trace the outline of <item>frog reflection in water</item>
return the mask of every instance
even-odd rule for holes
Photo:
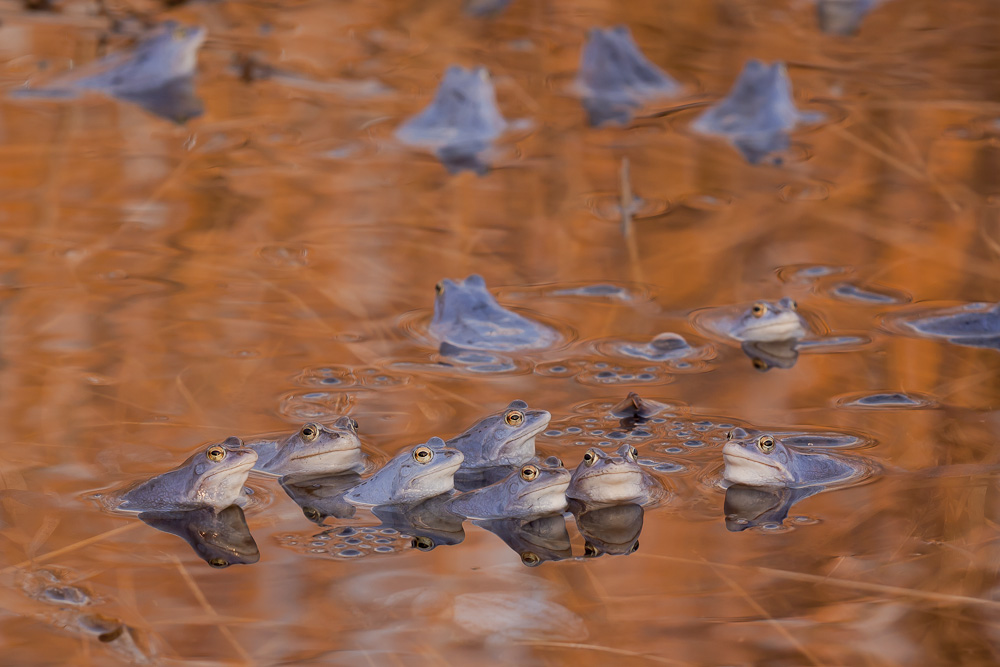
[[[664,490],[660,484],[637,463],[637,450],[629,444],[623,444],[613,456],[597,448],[589,449],[584,455],[583,460],[572,474],[570,484],[566,494],[568,498],[576,500],[588,505],[631,503],[646,504],[655,501],[664,494]]]
[[[192,79],[197,66],[197,52],[207,36],[202,27],[184,27],[171,20],[149,31],[131,51],[117,52],[47,84],[42,88],[49,91],[94,90],[139,104],[153,113],[181,122],[201,114],[201,102],[194,96]]]
[[[459,348],[500,351],[511,351],[545,348],[556,342],[560,336],[553,329],[502,307],[487,289],[484,279],[478,275],[472,275],[460,282],[445,279],[437,284],[433,318],[430,325],[430,332],[441,341]]]
[[[761,487],[736,484],[727,488],[724,503],[724,511],[726,527],[731,532],[739,532],[759,526],[780,525],[784,522],[792,506],[799,501],[827,490],[823,485],[795,488],[768,486]]]
[[[561,513],[557,513],[530,519],[510,518],[475,521],[476,525],[495,534],[520,557],[523,564],[529,567],[535,567],[543,562],[563,560],[572,557],[572,548],[564,517]]]
[[[489,169],[480,156],[507,128],[507,123],[499,111],[492,80],[484,67],[469,69],[451,65],[447,70],[431,104],[425,109],[402,124],[396,131],[397,138],[404,144],[433,150],[444,165],[452,172],[467,169],[482,173]]]
[[[775,341],[742,341],[741,348],[750,359],[754,368],[765,373],[772,368],[790,369],[794,366],[798,358],[798,339],[794,339]]]
[[[547,411],[530,409],[525,401],[513,400],[503,412],[491,415],[479,421],[461,434],[448,440],[446,444],[461,451],[464,457],[462,469],[471,469],[509,465],[520,465],[535,457],[535,437],[544,430],[552,417]]]
[[[584,557],[595,557],[603,554],[614,555],[627,555],[635,552],[639,546],[638,540],[643,526],[644,510],[639,504],[626,503],[590,509],[575,503],[570,507],[575,516],[579,532],[585,538]]]
[[[414,503],[454,490],[454,475],[461,465],[464,457],[461,452],[448,446],[440,438],[434,437],[425,443],[403,451],[391,459],[378,471],[345,494],[344,499],[351,504],[362,506],[372,506]]]
[[[770,435],[751,436],[743,429],[737,428],[728,434],[729,439],[722,449],[725,465],[723,476],[727,482],[751,486],[769,486],[804,487],[843,482],[860,475],[864,470],[864,466],[845,457],[826,453],[801,451],[786,446]]]
[[[743,155],[748,162],[755,163],[770,153],[785,150],[789,145],[789,131],[801,122],[810,123],[820,120],[821,114],[799,112],[795,107],[791,91],[791,85],[784,64],[776,63],[770,66],[756,60],[750,60],[745,66],[728,96],[707,111],[694,121],[692,128],[701,134],[722,136],[730,141]]]
[[[139,519],[158,530],[179,536],[189,544],[198,556],[214,568],[224,568],[234,564],[251,564],[259,561],[259,550],[250,532],[242,509],[234,505],[217,512],[209,508],[181,511],[140,513]]]
[[[734,322],[729,327],[728,335],[740,341],[771,342],[797,340],[807,336],[807,325],[797,311],[797,304],[791,299],[786,297],[777,302],[761,301],[756,302]]]
[[[244,485],[250,471],[257,461],[257,452],[245,447],[239,438],[231,437],[220,444],[212,445],[193,454],[177,468],[134,486],[121,493],[119,510],[137,512],[164,510],[180,510],[207,507],[220,510],[238,503],[242,498]]]
[[[331,475],[359,471],[363,468],[361,446],[357,433],[357,422],[348,416],[343,416],[330,427],[315,422],[307,423],[295,433],[280,441],[268,440],[246,442],[246,446],[256,451],[259,456],[253,470],[280,476],[289,475]]]
[[[862,20],[878,0],[817,0],[817,15],[821,30],[826,33],[840,35],[851,35],[857,31]]]
[[[449,501],[449,510],[471,519],[493,519],[540,516],[563,511],[567,505],[566,491],[569,486],[571,476],[558,459],[551,457],[544,462],[528,464],[513,471],[505,478],[491,485],[462,493]]]
[[[679,84],[652,63],[642,54],[627,27],[618,26],[610,29],[591,29],[583,49],[577,84],[584,96],[583,101],[591,125],[596,126],[609,122],[625,124],[631,120],[634,109],[647,100],[676,94],[680,88]]]

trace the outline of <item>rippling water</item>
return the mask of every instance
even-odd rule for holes
[[[459,1],[187,3],[167,11],[152,2],[63,5],[60,13],[26,13],[14,2],[0,3],[0,85],[5,91],[127,43],[107,28],[169,18],[208,29],[195,84],[205,112],[181,126],[97,94],[59,101],[0,96],[0,529],[3,662],[15,664],[199,663],[467,664],[474,661],[705,664],[925,664],[994,662],[1000,640],[997,527],[1000,520],[998,352],[902,331],[898,316],[998,298],[1000,123],[996,3],[885,0],[874,9],[853,38],[819,33],[812,2],[578,2],[517,0],[492,20],[463,15]],[[606,517],[535,526],[517,542],[498,526],[434,526],[435,549],[363,512],[315,526],[272,478],[251,477],[246,520],[260,553],[258,562],[213,570],[176,536],[104,511],[92,496],[173,467],[204,442],[278,431],[349,412],[360,424],[364,446],[375,462],[435,435],[449,438],[517,397],[554,415],[537,448],[575,468],[587,446],[636,445],[642,463],[668,487],[670,497],[638,514],[640,532],[610,535],[599,558],[584,543]],[[784,518],[749,521],[726,513],[740,499],[749,515],[786,497],[731,497],[720,487],[724,433],[737,425],[863,456],[878,469],[863,483],[798,498]],[[431,155],[400,146],[395,127],[426,105],[447,65],[488,67],[505,117],[533,121],[496,147],[489,174],[449,174]],[[749,58],[786,62],[799,108],[823,113],[826,121],[795,132],[780,162],[749,165],[729,144],[690,131],[691,120],[723,95]],[[648,58],[683,83],[686,96],[641,110],[628,127],[589,128],[572,85],[587,28],[627,23]],[[550,349],[471,360],[445,358],[427,331],[437,280],[481,273],[503,304],[557,328],[562,341]],[[798,301],[814,335],[762,373],[735,342],[707,331],[698,313],[784,297]],[[666,404],[665,412],[629,431],[608,411],[631,391]],[[682,335],[696,352],[688,359],[649,359],[635,353],[664,331]],[[622,237],[622,163],[628,162],[632,244]]]

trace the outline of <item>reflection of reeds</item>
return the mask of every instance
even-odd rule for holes
[[[209,617],[209,622],[217,626],[220,633],[227,641],[238,656],[242,659],[244,663],[251,664],[252,660],[250,656],[235,637],[229,627],[225,624],[225,620],[221,618],[209,601],[200,587],[184,565],[175,555],[170,556],[177,569],[199,604]]]

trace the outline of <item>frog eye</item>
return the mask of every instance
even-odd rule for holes
[[[628,553],[633,553],[637,551],[639,547],[639,541],[637,540],[633,545],[632,547]]]
[[[355,432],[359,430],[359,425],[357,421],[355,419],[351,418],[350,420],[350,424],[352,428]]]
[[[763,435],[758,440],[758,446],[761,451],[765,453],[769,453],[774,450],[775,446],[775,442],[774,438],[768,435]]]
[[[532,481],[538,477],[539,473],[538,468],[533,465],[527,465],[520,469],[520,477],[526,481]]]
[[[504,422],[511,426],[517,427],[523,424],[525,419],[524,413],[518,410],[511,410],[504,415]]]
[[[726,440],[732,440],[733,438],[733,431],[727,431],[725,435]]]
[[[438,282],[435,286],[435,291],[437,295],[443,294],[444,288],[443,282]]]
[[[174,40],[179,41],[183,40],[187,37],[187,32],[185,28],[181,27],[176,27],[172,32],[172,36]]]
[[[207,560],[208,564],[213,568],[220,569],[228,567],[230,564],[228,561],[222,558],[217,557]]]
[[[429,551],[435,548],[436,544],[431,538],[423,536],[419,536],[412,539],[411,546],[421,551]]]
[[[413,458],[417,463],[424,464],[429,463],[433,458],[433,452],[428,446],[419,446],[413,450]]]
[[[759,318],[766,314],[767,310],[767,305],[762,302],[758,302],[753,305],[751,311],[754,317]]]
[[[303,440],[310,442],[316,439],[320,432],[320,426],[315,423],[308,423],[301,428],[300,433]]]
[[[786,305],[792,310],[797,310],[797,304],[794,300],[790,299],[786,299]]]
[[[227,455],[226,449],[217,445],[209,448],[206,452],[206,458],[213,462],[221,462]]]
[[[593,450],[588,450],[583,457],[583,461],[587,467],[591,467],[597,461],[597,457]]]
[[[627,458],[632,461],[636,459],[638,455],[638,450],[634,447],[630,447],[629,451],[627,453]]]
[[[596,557],[600,555],[599,550],[595,546],[588,542],[584,545],[584,557],[589,558]]]
[[[759,358],[752,358],[752,364],[755,369],[761,371],[765,371],[769,368],[766,362]]]
[[[533,552],[527,551],[520,554],[520,557],[523,564],[529,567],[534,567],[541,563],[541,558]]]
[[[303,508],[303,513],[305,517],[311,521],[315,522],[319,522],[322,518],[321,513],[315,508],[307,506]]]

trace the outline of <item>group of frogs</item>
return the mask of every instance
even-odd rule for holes
[[[183,122],[201,113],[201,104],[194,92],[193,78],[197,67],[197,52],[207,36],[203,27],[185,27],[169,20],[142,36],[132,49],[115,52],[93,63],[23,89],[16,94],[27,97],[64,97],[83,91],[97,91],[138,104],[156,114]],[[449,66],[430,105],[398,127],[394,136],[404,145],[433,152],[450,171],[468,169],[483,173],[489,169],[491,145],[504,135],[530,124],[525,121],[508,122],[499,110],[492,81],[485,67],[468,68]],[[697,133],[726,139],[752,163],[789,147],[789,132],[799,125],[822,121],[822,114],[801,112],[795,108],[789,78],[783,63],[766,64],[752,59],[747,63],[727,96],[696,119],[691,128]],[[580,97],[591,125],[627,124],[638,107],[652,100],[676,98],[687,88],[647,59],[640,51],[627,26],[591,29],[581,53],[580,68],[570,92]],[[820,26],[829,32],[849,34],[876,0],[818,0]],[[486,17],[502,10],[507,2],[488,0],[469,3],[468,12]]]
[[[239,507],[248,503],[246,484],[250,472],[280,478],[280,485],[313,523],[352,518],[357,507],[369,508],[396,530],[413,538],[412,546],[427,550],[456,532],[467,519],[523,545],[524,535],[562,525],[564,511],[571,511],[587,540],[587,555],[630,552],[636,548],[643,507],[659,504],[672,496],[663,481],[642,466],[637,449],[627,442],[612,452],[593,446],[571,472],[558,457],[537,455],[535,442],[549,425],[551,414],[515,399],[502,411],[488,415],[448,441],[437,437],[403,449],[379,468],[363,453],[356,420],[346,415],[328,424],[309,422],[285,438],[248,440],[232,437],[195,452],[177,468],[108,496],[108,504],[117,511],[136,512],[152,526],[184,536],[213,567],[257,560],[257,551]],[[872,472],[868,460],[825,449],[819,439],[805,444],[734,426],[722,448],[722,484],[727,487],[727,513],[743,519],[726,524],[738,531],[767,517],[781,520],[792,503],[826,488],[850,483]],[[487,351],[511,352],[552,346],[559,341],[559,333],[545,324],[508,309],[498,303],[481,277],[475,274],[462,281],[442,280],[435,288],[434,314],[428,328],[445,356]],[[809,326],[790,299],[756,302],[739,314],[718,318],[715,325],[738,341],[765,344],[795,341],[809,335]],[[997,319],[994,310],[935,314],[917,320],[914,325],[935,332],[949,332],[964,342],[977,331],[980,335]],[[610,411],[634,427],[664,410],[665,406],[632,393]],[[544,560],[537,550],[519,549],[523,562],[530,565]]]

